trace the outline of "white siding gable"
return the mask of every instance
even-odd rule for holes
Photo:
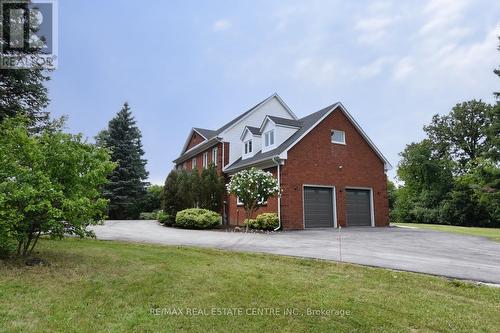
[[[247,126],[260,127],[267,114],[270,115],[290,119],[294,119],[292,115],[287,110],[278,100],[275,96],[258,107],[246,116],[220,134],[220,136],[224,142],[229,142],[230,145],[229,150],[229,165],[233,163],[242,156],[243,147],[243,143],[241,139],[241,136],[246,125]],[[260,148],[255,147],[254,152],[259,152]]]
[[[264,127],[261,126],[262,138],[261,137],[262,148],[262,152],[266,152],[279,147],[283,143],[298,130],[298,128],[286,126],[285,125],[275,124],[273,120],[267,118],[263,124]],[[266,142],[269,138],[265,134],[271,131],[274,131],[274,136],[273,141],[275,142],[271,145],[266,147]]]
[[[298,131],[298,128],[293,128],[281,126],[276,126],[277,128],[276,135],[277,143],[276,147],[277,147],[283,143],[297,131]]]
[[[261,140],[260,136],[256,136],[252,134],[249,130],[245,130],[245,134],[241,140],[242,144],[242,150],[241,155],[243,159],[245,159],[253,156],[258,152],[261,150]],[[250,141],[248,140],[252,140],[252,152],[250,153],[245,154],[245,152],[244,148],[245,142]]]

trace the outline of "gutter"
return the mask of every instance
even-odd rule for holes
[[[277,162],[276,159],[278,157],[273,157],[272,160],[276,163],[277,167],[277,175],[278,185],[280,192],[278,195],[278,219],[279,223],[278,227],[273,230],[275,231],[281,229],[281,183],[280,170],[280,166],[279,157]]]

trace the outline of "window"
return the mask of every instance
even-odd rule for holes
[[[192,160],[192,169],[196,169],[197,167],[197,160],[198,159],[194,158]]]
[[[212,163],[216,166],[217,166],[218,152],[218,147],[214,147],[212,150]]]
[[[341,144],[345,144],[345,132],[340,130],[332,130],[331,135],[331,142],[334,143]]]
[[[208,166],[208,152],[205,152],[203,155],[203,168],[207,168]]]
[[[264,134],[265,136],[265,147],[271,146],[274,145],[274,130],[270,130],[272,131],[269,131]]]
[[[249,140],[244,143],[244,153],[245,155],[248,154],[252,153],[253,149],[252,144],[252,140]]]
[[[237,197],[237,206],[243,206],[243,202],[241,201],[239,197]],[[267,205],[267,201],[259,201],[259,205],[263,206],[266,205]]]

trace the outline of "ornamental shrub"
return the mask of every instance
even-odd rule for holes
[[[177,227],[191,229],[206,229],[213,228],[221,224],[221,216],[217,213],[209,210],[197,208],[190,208],[178,212],[176,216],[175,223],[174,225]]]
[[[249,219],[245,220],[244,225],[251,229],[264,230],[272,230],[276,229],[279,225],[279,219],[276,213],[264,213],[259,215],[258,215],[256,219]]]

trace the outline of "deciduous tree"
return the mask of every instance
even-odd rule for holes
[[[17,254],[25,256],[31,253],[41,235],[47,235],[53,238],[60,238],[67,234],[83,237],[93,235],[86,227],[103,219],[107,203],[101,194],[101,188],[107,181],[106,176],[116,167],[111,161],[107,150],[89,144],[79,135],[66,134],[59,130],[45,130],[39,135],[30,135],[28,129],[29,119],[7,118],[0,126],[0,247],[2,240],[12,240],[17,243]]]

